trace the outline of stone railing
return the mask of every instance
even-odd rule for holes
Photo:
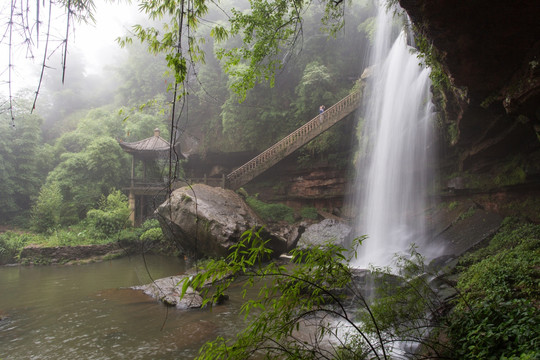
[[[351,113],[359,106],[361,98],[359,92],[354,92],[343,99],[293,132],[257,156],[227,175],[226,180],[226,187],[234,190],[239,188],[283,159],[331,127]]]

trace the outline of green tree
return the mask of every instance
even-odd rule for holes
[[[13,128],[10,124],[8,113],[4,112],[0,116],[0,218],[2,222],[12,219],[16,216],[29,211],[32,203],[32,198],[36,196],[38,192],[45,175],[40,172],[41,132],[41,118],[36,115],[29,114],[23,110],[15,112],[19,120]],[[26,94],[19,94],[18,103],[27,104]]]
[[[141,44],[134,44],[127,48],[128,52],[128,56],[125,62],[114,68],[118,75],[118,81],[119,85],[116,102],[124,106],[138,106],[154,98],[159,95],[164,95],[169,84],[174,81],[171,76],[167,76],[167,64],[163,56],[149,53]]]
[[[37,232],[42,233],[46,233],[51,231],[57,227],[60,223],[60,217],[62,209],[63,198],[60,187],[57,183],[51,183],[43,186],[40,191],[39,195],[32,209],[32,229]]]
[[[310,119],[318,114],[318,110],[320,105],[328,106],[334,103],[340,97],[336,93],[332,81],[332,75],[327,67],[317,62],[312,62],[307,64],[300,81],[295,90],[295,96],[293,104],[295,108],[296,117],[299,119]]]
[[[288,127],[285,121],[290,118],[287,115],[289,111],[288,107],[285,107],[279,102],[284,98],[279,96],[279,90],[269,89],[268,85],[260,84],[255,87],[251,92],[251,96],[241,103],[238,94],[231,90],[228,98],[223,105],[221,115],[223,131],[229,146],[228,148],[235,151],[246,150],[252,150],[261,151],[268,147],[287,134]],[[232,84],[235,80],[230,80],[228,84]]]
[[[77,222],[85,217],[87,211],[94,206],[103,194],[108,194],[111,188],[119,188],[126,181],[129,168],[126,155],[115,140],[109,137],[102,136],[93,140],[84,151],[77,153],[65,153],[60,157],[61,161],[49,175],[47,179],[48,183],[57,183],[61,190],[64,200],[63,219],[68,223]]]

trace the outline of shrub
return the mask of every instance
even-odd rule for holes
[[[32,229],[39,233],[43,233],[50,232],[57,227],[60,221],[61,205],[62,207],[63,197],[60,188],[57,183],[52,183],[42,187],[37,200],[33,207],[31,216],[32,220]]]
[[[19,233],[9,231],[0,234],[0,263],[13,262],[18,260],[21,250],[26,246],[32,244],[38,244],[45,243],[45,238],[41,235],[37,234]]]
[[[160,224],[158,220],[156,219],[149,219],[145,221],[144,222],[141,226],[141,228],[143,231],[143,232],[153,228],[160,228]]]
[[[6,262],[10,262],[15,261],[19,254],[22,249],[26,244],[24,240],[20,235],[10,231],[0,234],[0,264]]]
[[[448,210],[450,210],[450,211],[455,209],[459,204],[459,202],[457,201],[453,201],[448,204]]]
[[[538,309],[529,301],[522,299],[517,299],[506,301],[499,299],[499,301],[481,301],[476,303],[467,311],[456,312],[452,319],[452,324],[449,331],[457,358],[464,359],[521,359],[525,358],[536,359],[540,357],[540,316]]]
[[[162,241],[164,240],[164,236],[162,231],[161,228],[151,228],[143,233],[140,237],[140,240],[144,241],[148,241],[152,242],[156,241]]]
[[[129,227],[118,231],[117,235],[114,239],[110,239],[110,241],[118,240],[119,241],[135,242],[138,241],[142,233],[142,229],[141,228],[137,228]]]
[[[127,197],[118,190],[111,192],[107,197],[103,197],[100,201],[99,209],[93,209],[87,212],[87,221],[98,237],[108,237],[129,226],[129,219],[130,211]]]
[[[84,237],[79,237],[77,232],[73,231],[69,229],[60,229],[55,231],[47,238],[47,246],[72,246],[89,244],[88,238]]]

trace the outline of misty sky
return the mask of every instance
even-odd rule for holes
[[[137,12],[137,4],[110,4],[103,0],[96,0],[96,24],[75,23],[70,35],[67,63],[68,69],[70,63],[69,54],[83,54],[84,74],[97,74],[107,65],[115,64],[122,51],[115,40],[117,37],[126,35],[133,24],[140,22],[145,17]],[[42,24],[40,30],[40,40],[32,53],[28,52],[23,39],[17,31],[13,31],[12,38],[13,47],[12,54],[12,91],[14,95],[21,88],[36,89],[43,56],[46,27]],[[1,96],[7,96],[9,87],[9,75],[8,71],[9,57],[9,33],[6,29],[9,19],[10,7],[8,1],[0,5],[0,20],[4,25],[0,46],[0,92]],[[56,27],[51,33],[51,38],[48,51],[56,49],[65,35],[65,14],[57,12],[53,17],[53,23]],[[61,81],[61,64],[58,57],[50,59],[47,65],[53,69],[46,69],[50,76],[58,76]],[[48,7],[41,9],[41,15],[42,22],[48,13]],[[58,55],[61,50],[57,50]]]

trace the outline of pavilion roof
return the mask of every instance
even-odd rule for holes
[[[139,141],[133,142],[125,142],[118,140],[119,144],[122,148],[125,151],[132,154],[137,157],[148,158],[153,158],[164,155],[168,154],[170,150],[170,143],[161,137],[159,129],[154,129],[154,136]]]

